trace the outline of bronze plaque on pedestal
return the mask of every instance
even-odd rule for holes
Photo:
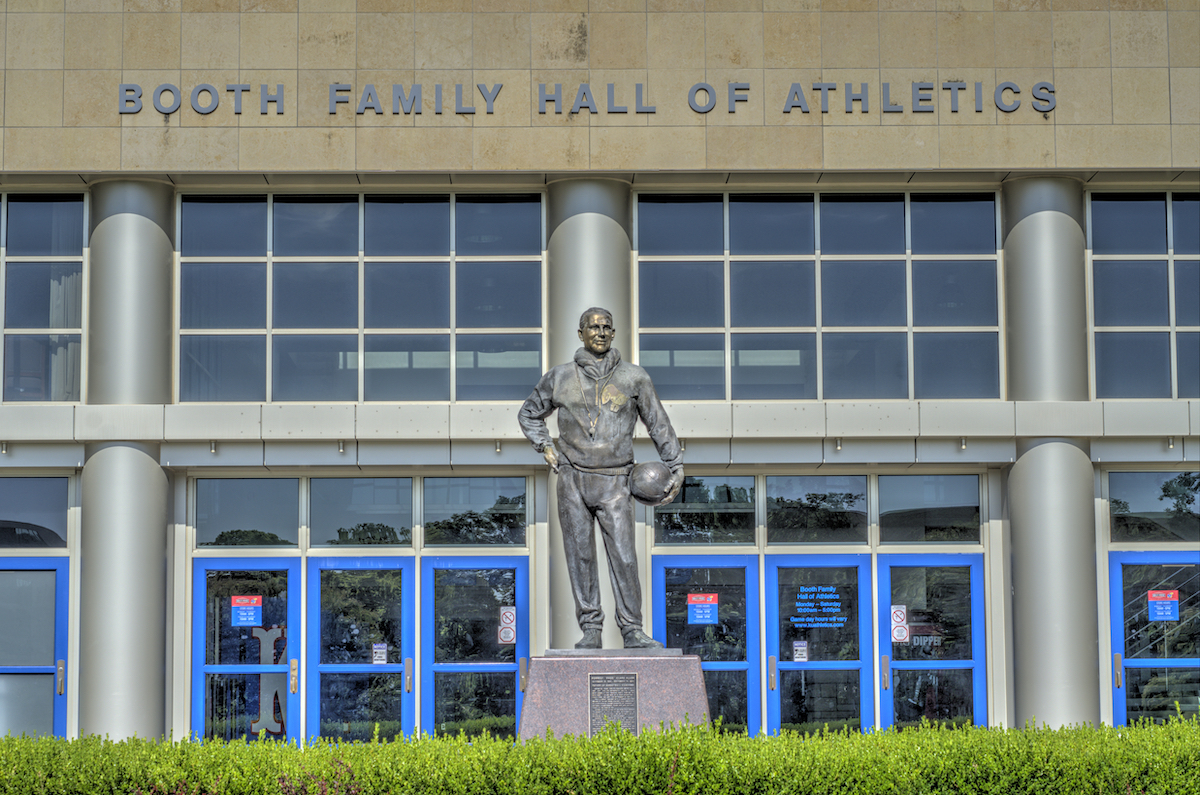
[[[619,723],[627,730],[637,735],[640,724],[638,720],[638,673],[590,673],[588,677],[589,691],[589,737],[598,733],[604,728],[606,720]]]

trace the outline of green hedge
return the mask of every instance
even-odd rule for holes
[[[934,726],[873,734],[835,733],[754,738],[694,727],[636,736],[611,728],[594,738],[565,738],[516,744],[489,736],[451,739],[420,738],[387,743],[319,743],[304,749],[270,741],[221,743],[0,738],[0,794],[238,795],[375,795],[413,793],[509,793],[515,795],[659,793],[663,795],[769,793],[852,795],[856,793],[922,794],[1083,795],[1200,795],[1200,719],[1130,727],[1005,730],[978,728],[945,729]]]

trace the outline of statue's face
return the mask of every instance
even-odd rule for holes
[[[585,319],[584,327],[580,329],[578,333],[585,349],[597,356],[603,356],[608,352],[612,344],[615,334],[609,317],[599,313],[593,313]]]

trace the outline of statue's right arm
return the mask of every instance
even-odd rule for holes
[[[549,433],[545,420],[557,407],[553,402],[553,383],[550,371],[542,376],[530,396],[526,399],[518,413],[518,421],[523,432],[538,452],[542,453],[552,468],[556,468],[557,457],[554,451],[553,441]],[[555,461],[551,462],[553,456]]]

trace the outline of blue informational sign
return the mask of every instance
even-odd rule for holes
[[[687,594],[687,612],[689,625],[704,624],[718,624],[718,594]]]
[[[1179,621],[1179,597],[1178,590],[1157,590],[1148,592],[1148,617],[1150,621]]]
[[[233,596],[231,600],[231,626],[262,626],[262,596]]]

